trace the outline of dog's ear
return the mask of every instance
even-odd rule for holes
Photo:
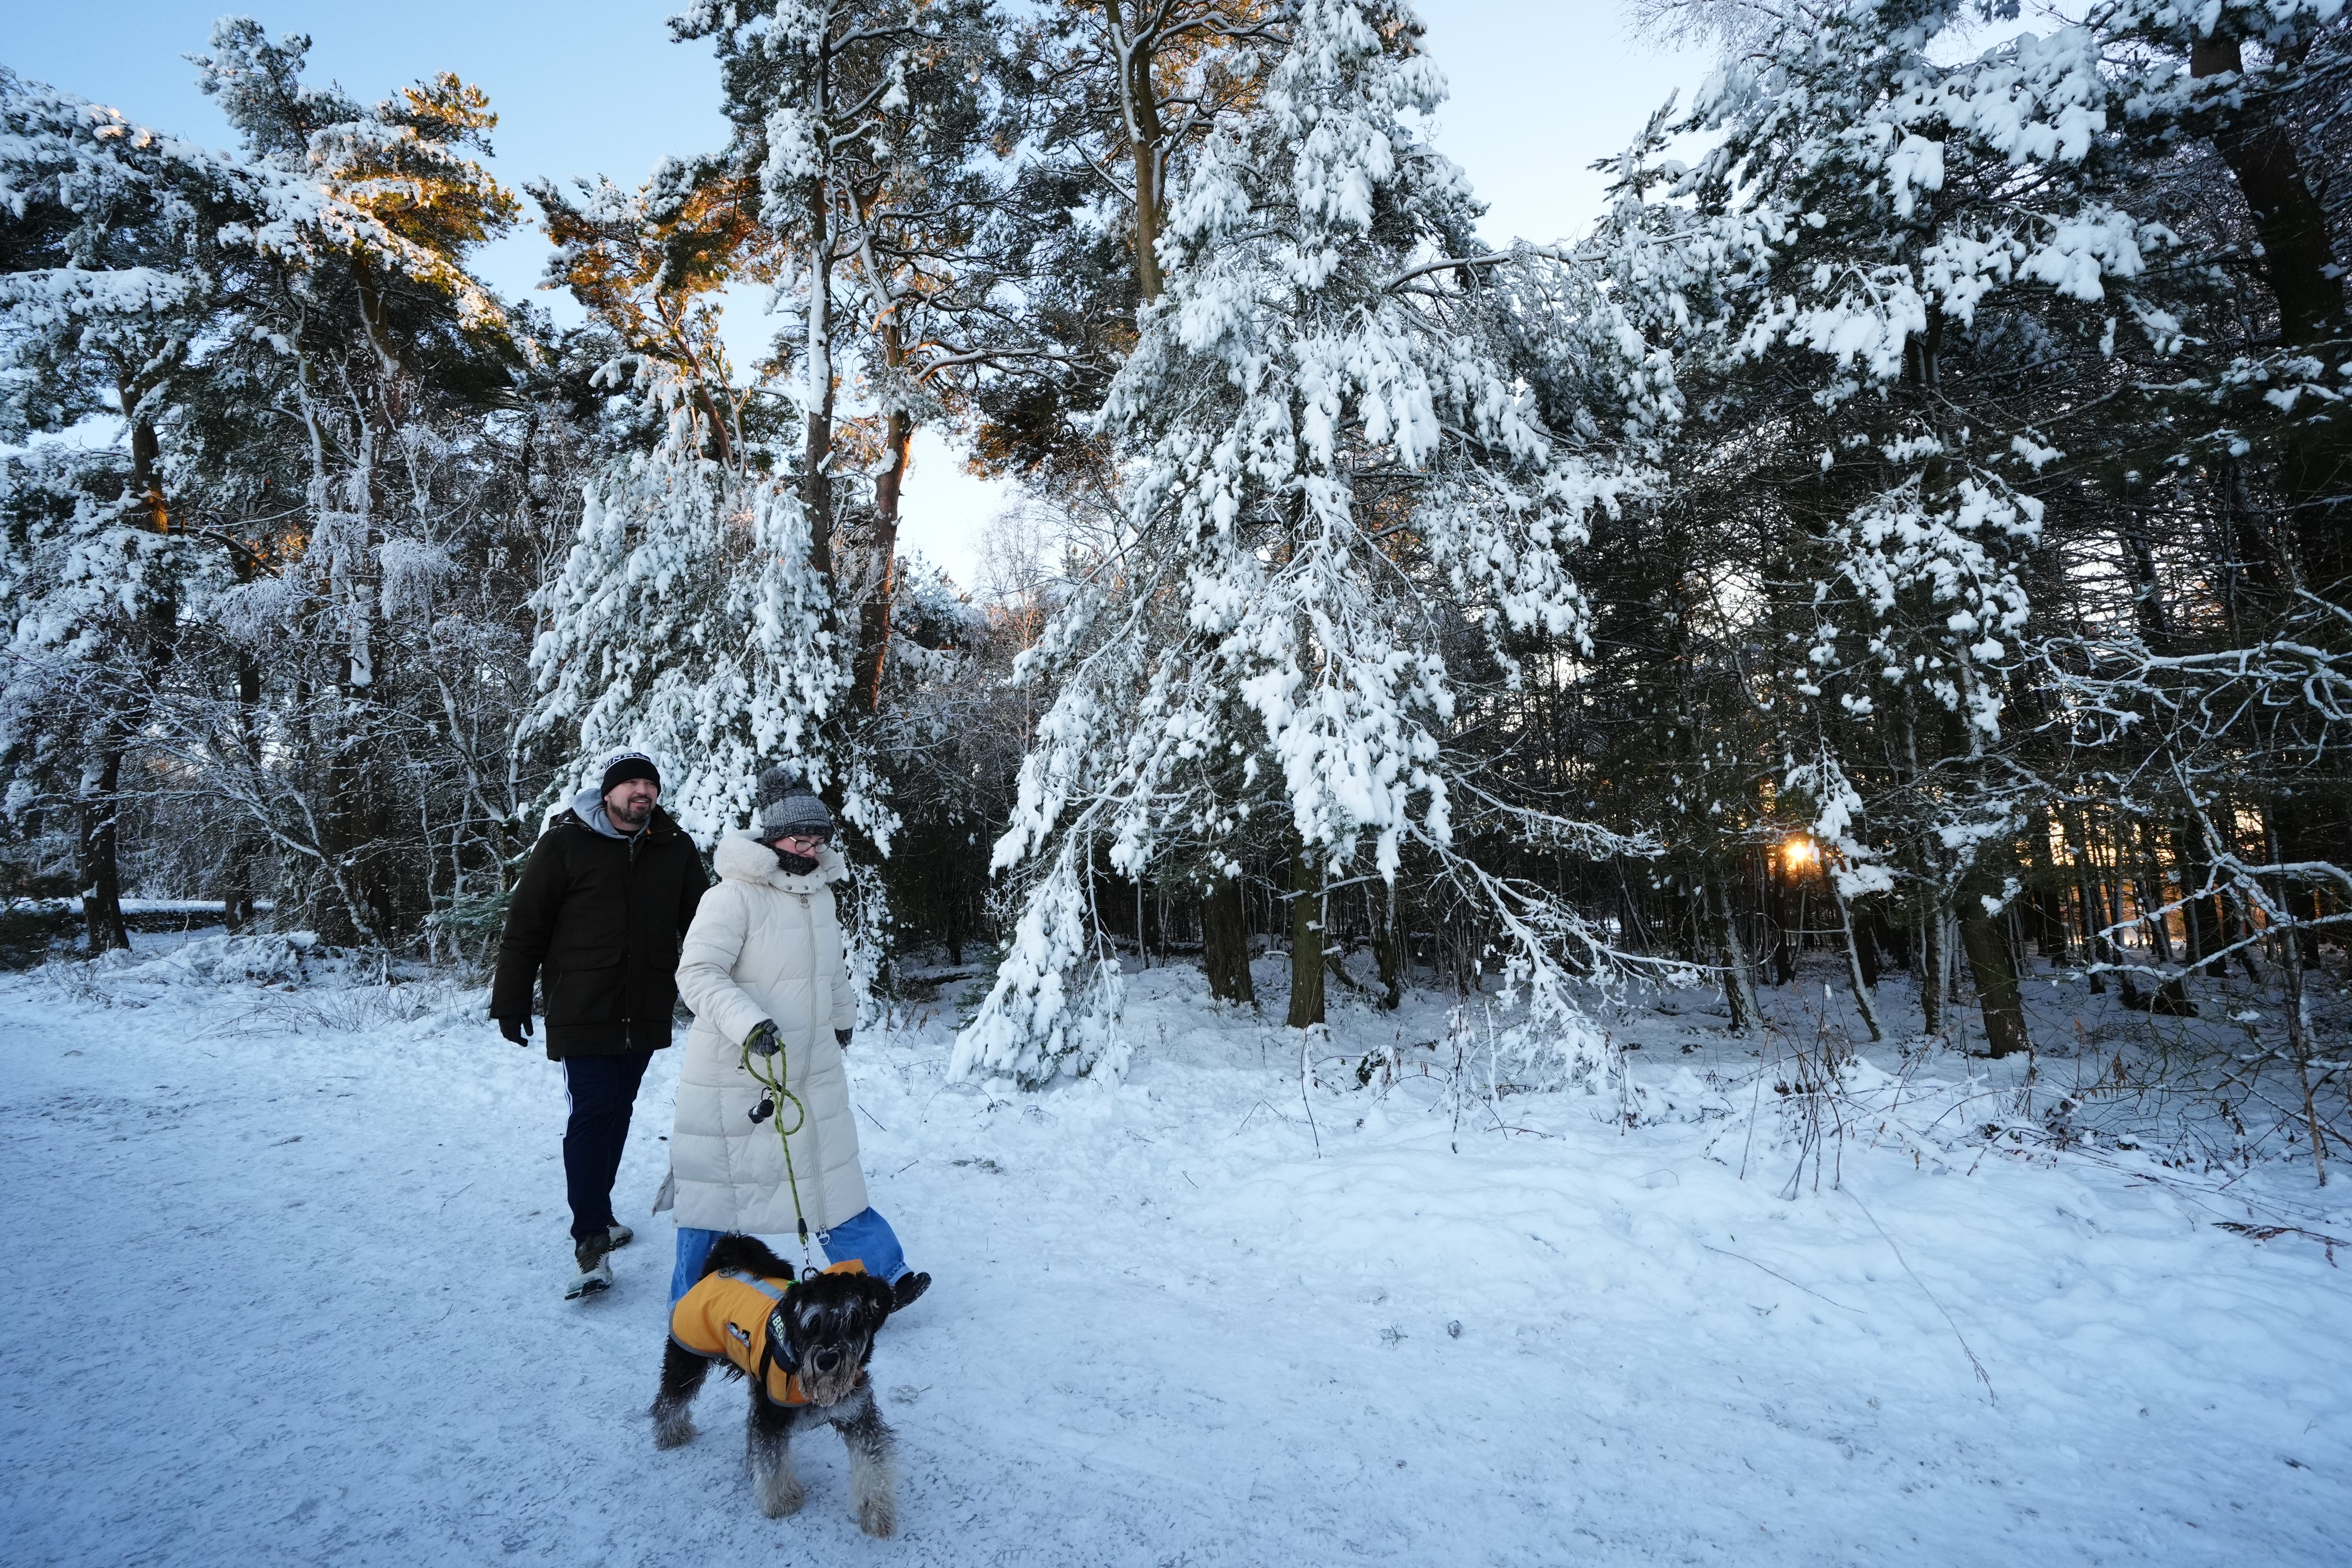
[[[869,1333],[879,1330],[890,1315],[895,1306],[895,1293],[891,1286],[876,1276],[863,1275],[856,1277],[859,1287],[865,1326]]]
[[[763,1278],[791,1278],[795,1271],[756,1237],[738,1233],[730,1233],[719,1237],[713,1245],[704,1264],[703,1276],[729,1268]]]

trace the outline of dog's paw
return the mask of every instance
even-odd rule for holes
[[[698,1430],[689,1420],[682,1416],[675,1420],[656,1420],[653,1437],[657,1450],[668,1450],[686,1445],[698,1436]]]
[[[897,1520],[895,1496],[886,1493],[861,1498],[858,1502],[857,1516],[859,1527],[864,1533],[877,1538],[887,1538],[895,1533]]]
[[[803,1508],[806,1498],[805,1489],[795,1476],[776,1472],[761,1478],[756,1489],[757,1500],[761,1511],[769,1519],[780,1519],[795,1514]]]

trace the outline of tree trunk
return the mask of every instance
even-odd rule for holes
[[[1987,914],[1981,899],[1964,895],[1960,917],[1961,940],[1970,966],[1986,1035],[1988,1055],[1998,1058],[2030,1048],[2030,1040],[2022,1011],[2014,959],[2007,936],[2005,914]]]
[[[1698,902],[1681,886],[1670,884],[1662,894],[1664,911],[1661,921],[1668,931],[1670,947],[1675,956],[1684,963],[1696,965],[1701,963],[1700,949],[1701,933],[1706,922]]]
[[[2279,306],[2283,338],[2291,345],[2307,345],[2328,336],[2345,312],[2341,270],[2334,263],[2326,212],[2305,175],[2292,142],[2281,128],[2256,111],[2235,118],[2214,136],[2214,143],[2244,194],[2260,241],[2260,264]],[[2243,71],[2241,47],[2237,39],[2218,35],[2192,43],[2189,73],[2198,79]]]
[[[2112,878],[2100,877],[2094,886],[2105,888],[2104,900],[2107,913],[2107,930],[2119,930],[2123,923],[2122,894],[2123,870],[2121,837],[2118,833],[2113,839],[2116,851],[2116,875]],[[2118,976],[2121,1005],[2129,1010],[2145,1010],[2146,998],[2138,990],[2134,974],[2123,971]],[[2104,961],[2117,965],[2123,964],[2124,955],[2110,936],[2103,935],[2097,939]]]
[[[2220,910],[2219,930],[2226,946],[2255,933],[2242,924],[2233,906],[2217,897],[2216,902]],[[2252,944],[2238,947],[2236,955],[2249,983],[2259,988],[2265,984],[2263,973],[2255,956]],[[2216,961],[2210,972],[2217,978],[2226,977],[2227,960]]]
[[[2054,868],[2050,847],[2050,816],[2038,809],[2029,816],[2026,838],[2031,872],[2028,912],[2037,952],[2054,963],[2065,963],[2070,954],[2060,877]]]
[[[2156,831],[2144,820],[2137,825],[2137,835],[2146,878],[2141,902],[2142,910],[2154,910],[2168,902],[2166,871]],[[2195,1016],[2195,1007],[2187,995],[2183,980],[2177,976],[2159,983],[2150,1001],[2151,1011],[2167,1016]],[[2168,917],[2151,915],[2147,922],[2156,955],[2160,963],[2169,965],[2175,962],[2168,925]],[[2185,893],[2186,867],[2181,868]]]
[[[375,945],[378,938],[359,879],[367,851],[377,837],[368,786],[366,735],[351,728],[354,717],[366,711],[352,689],[341,685],[318,689],[310,707],[312,764],[295,789],[315,803],[305,812],[315,824],[320,882],[312,891],[308,922],[330,946]]]
[[[2257,506],[2250,491],[2243,463],[2231,457],[2210,466],[2214,485],[2224,500],[2228,520],[2227,543],[2219,564],[2231,645],[2240,647],[2261,639],[2263,627],[2277,616],[2288,597],[2284,585],[2290,571],[2269,531],[2265,510]]]
[[[691,395],[695,407],[702,415],[706,427],[711,432],[711,455],[723,467],[731,468],[734,464],[734,447],[730,439],[728,417],[708,388],[698,381]]]
[[[2231,117],[2213,140],[2246,199],[2259,245],[2256,255],[2279,310],[2281,340],[2291,348],[2322,346],[2345,329],[2346,305],[2342,269],[2333,254],[2326,215],[2284,129],[2258,105]],[[2292,531],[2308,586],[2326,597],[2352,573],[2352,540],[2347,540],[2345,481],[2352,466],[2352,420],[2340,407],[2320,420],[2284,456],[2278,473],[2292,510]],[[2240,42],[2218,34],[2191,43],[2190,75],[2201,79],[2243,71]]]
[[[1739,933],[1726,888],[1712,872],[1706,876],[1701,890],[1713,939],[1711,943],[1723,974],[1723,990],[1730,1016],[1729,1028],[1751,1040],[1763,1037],[1763,1016],[1756,993],[1751,961]]]
[[[2227,945],[2219,894],[2196,896],[2210,879],[2210,866],[2204,855],[2200,853],[2193,830],[2184,825],[2174,833],[2174,849],[2184,898],[2185,921],[2192,963],[2201,963],[2208,977],[2219,979],[2226,976],[2227,960],[2212,956]]]
[[[1376,921],[1373,947],[1383,992],[1378,1005],[1381,1011],[1393,1011],[1402,1005],[1407,956],[1402,909],[1392,885],[1386,892],[1384,918]]]
[[[256,915],[258,844],[252,828],[240,819],[226,860],[226,882],[224,888],[225,922],[231,932],[243,931],[253,924]],[[262,691],[259,662],[242,647],[236,652],[236,703],[232,728],[239,767],[258,773],[261,764],[256,719]],[[504,867],[500,867],[501,883],[504,887]]]
[[[1843,916],[1849,921],[1850,941],[1864,985],[1874,991],[1889,956],[1879,945],[1876,934],[1876,923],[1867,911],[1854,910]]]
[[[170,532],[170,517],[158,470],[161,454],[157,432],[144,413],[144,399],[121,394],[127,407],[135,407],[139,410],[131,422],[131,490],[138,496],[149,527],[160,535]]]
[[[2164,652],[2170,648],[2169,616],[2155,565],[2153,545],[2144,519],[2136,509],[2126,508],[2120,531],[2126,563],[2132,582],[2135,623],[2141,637],[2154,651]]]
[[[402,362],[389,336],[387,306],[383,288],[365,252],[354,250],[350,258],[363,332],[376,356],[388,382],[395,382],[402,372]]]
[[[1152,39],[1127,35],[1115,0],[1109,6],[1115,35],[1124,42],[1121,89],[1130,141],[1134,190],[1133,238],[1139,290],[1144,303],[1159,299],[1164,281],[1156,253],[1156,241],[1160,230],[1160,161],[1164,131],[1158,110]],[[1149,7],[1139,0],[1132,8],[1140,21]]]
[[[119,861],[118,804],[123,749],[119,741],[102,742],[96,770],[84,774],[79,802],[79,872],[87,952],[90,956],[130,947],[121,900]]]
[[[1249,961],[1247,923],[1242,888],[1238,876],[1216,879],[1200,899],[1203,944],[1203,962],[1213,998],[1229,1003],[1256,1005]]]
[[[805,260],[811,273],[805,321],[803,403],[805,420],[802,499],[810,535],[808,555],[811,571],[829,580],[834,569],[830,548],[833,520],[831,477],[827,470],[832,450],[835,391],[831,337],[830,289],[833,264],[829,195],[823,180],[812,181],[808,206],[812,234]],[[823,619],[829,629],[835,623],[830,607]],[[822,103],[815,122],[823,124]]]
[[[2305,974],[2302,921],[2295,905],[2296,885],[2282,877],[2276,884],[2264,913],[2273,931],[2286,926],[2277,950],[2282,975],[2286,1031],[2303,1099],[2302,1107],[2314,1158],[2316,1184],[2326,1185],[2326,1146],[2310,1069],[2317,1042],[2313,1038]],[[2274,864],[2284,862],[2283,848],[2274,826],[2265,834],[2267,856]],[[2241,917],[2250,928],[2254,921],[2253,911],[2247,907],[2249,889],[2234,889]]]
[[[885,437],[889,461],[876,481],[872,547],[880,571],[874,591],[860,607],[858,665],[859,696],[869,711],[880,711],[896,587],[896,552],[903,480],[909,461],[913,422],[903,411],[893,410],[887,416]]]
[[[2326,1147],[2323,1129],[2323,1119],[2315,1103],[2315,1088],[2310,1069],[2314,1050],[2300,943],[2290,931],[2287,940],[2280,944],[2285,1019],[2291,1055],[2296,1067],[2303,1101],[2302,1108],[2314,1159],[2316,1185],[2326,1185]]]
[[[1779,858],[1767,851],[1763,858],[1764,909],[1768,923],[1769,957],[1775,986],[1791,984],[1796,974],[1795,955],[1786,885],[1780,869]]]
[[[1920,928],[1922,967],[1920,993],[1924,1033],[1942,1035],[1948,1032],[1946,992],[1950,968],[1949,944],[1947,939],[1948,916],[1940,904],[1932,904],[1923,914]]]
[[[2096,963],[2103,959],[2102,945],[2095,933],[2104,922],[2103,915],[2095,914],[2087,855],[2079,847],[2073,847],[2072,865],[2083,952],[2087,963]],[[2104,974],[2094,969],[2088,974],[2088,990],[2095,994],[2104,994],[2106,987]],[[2076,826],[2070,824],[2068,833],[2077,846],[2082,842]]]
[[[1874,942],[1887,966],[1908,971],[1911,962],[1911,944],[1907,929],[1896,926],[1880,907],[1873,907],[1864,913]]]
[[[1835,869],[1824,861],[1823,881],[1839,918],[1856,1005],[1872,1043],[1883,1043],[1886,1037],[1871,994],[1876,979],[1874,956],[1866,965],[1863,953],[1868,939],[1858,932],[1847,901],[1837,885]]]
[[[1292,980],[1286,1026],[1302,1029],[1326,1021],[1324,967],[1324,919],[1323,868],[1313,847],[1302,845],[1294,862],[1291,909]]]

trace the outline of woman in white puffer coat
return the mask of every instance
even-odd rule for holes
[[[847,877],[846,866],[831,846],[832,820],[823,802],[790,769],[771,768],[761,778],[754,831],[723,837],[713,858],[720,881],[705,894],[684,939],[677,976],[679,994],[695,1016],[681,1065],[671,1151],[677,1240],[673,1303],[697,1281],[712,1244],[726,1232],[793,1237],[803,1217],[833,1262],[853,1258],[893,1286],[899,1307],[908,1304],[929,1285],[929,1276],[909,1271],[893,1228],[868,1204],[844,1060],[856,1014],[831,884]],[[762,1072],[772,1078],[781,1049],[785,1086],[805,1112],[786,1102],[752,1120],[768,1093],[744,1068],[745,1047],[767,1059]],[[793,1127],[793,1120],[789,1175],[778,1126]]]

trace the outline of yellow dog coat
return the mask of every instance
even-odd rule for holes
[[[793,1282],[788,1279],[765,1279],[727,1268],[705,1276],[672,1308],[670,1337],[684,1349],[709,1359],[725,1359],[762,1386],[772,1404],[795,1405],[808,1403],[791,1357],[780,1316],[783,1300]],[[829,1267],[824,1273],[865,1273],[863,1263],[854,1258]]]

